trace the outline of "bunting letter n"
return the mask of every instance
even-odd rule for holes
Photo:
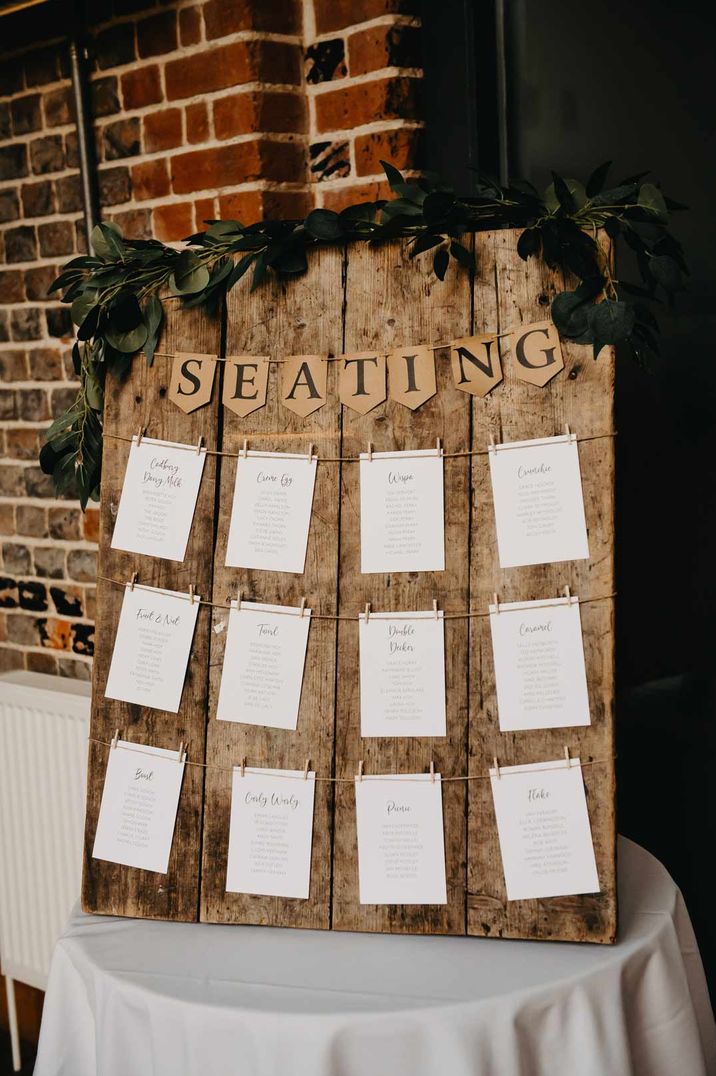
[[[488,394],[502,380],[503,376],[498,345],[498,337],[493,334],[479,334],[474,336],[454,340],[451,345],[451,358],[454,383],[459,390],[482,397]]]

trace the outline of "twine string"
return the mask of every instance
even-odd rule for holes
[[[307,779],[334,784],[353,784],[357,777],[337,777],[316,774],[312,777],[306,778],[303,771],[299,773],[271,773],[272,777],[278,777],[283,779],[303,781]],[[370,775],[362,772],[363,781],[376,781],[395,782],[395,780],[425,783],[430,781],[431,776],[430,771],[419,777],[408,777],[400,774],[386,775]],[[183,764],[207,770],[214,770],[232,773],[241,766],[241,762],[230,766],[194,761],[185,757],[180,760]],[[593,759],[577,762],[574,757],[564,761],[564,768],[584,767],[610,763],[616,759],[616,754],[603,758]],[[452,782],[489,780],[492,775],[488,774],[470,774],[440,777],[441,782]],[[123,745],[89,735],[88,741],[113,749],[121,749]],[[537,764],[532,767],[519,765],[519,772],[541,772],[545,764]],[[153,752],[132,747],[132,754],[141,754],[156,758]],[[243,763],[244,772],[262,774],[264,769],[249,767]],[[500,777],[508,777],[512,774],[500,765]],[[185,750],[187,745],[183,744]]]
[[[432,453],[443,459],[453,459],[487,455],[494,451],[500,451],[514,444],[521,447],[519,443],[496,444],[486,449],[477,449],[448,452],[442,449],[419,450],[421,454],[413,456],[408,453],[395,451],[396,458],[430,458]],[[356,456],[323,456],[312,453],[310,459],[318,463],[356,463],[365,462],[366,457]],[[244,458],[244,450],[234,452],[201,447],[200,451],[212,456],[234,458]],[[616,431],[589,435],[571,436],[574,441],[583,442],[617,437]],[[105,431],[102,436],[131,444],[136,441],[137,433],[130,436]],[[288,434],[276,432],[258,432],[247,435],[246,440],[259,437],[273,437],[300,436],[297,434]],[[198,445],[169,442],[164,442],[172,447],[197,453]],[[273,458],[273,453],[263,453],[248,449],[248,454],[254,458]],[[556,434],[554,443],[564,443],[562,439],[568,435]],[[552,438],[535,438],[544,441],[547,446]],[[376,452],[372,458],[379,458]]]
[[[428,345],[424,344],[410,344],[403,346],[394,346],[384,351],[368,348],[362,350],[370,350],[378,357],[387,357],[391,354],[424,347],[432,351],[437,351],[451,348],[457,339],[465,339],[475,336],[496,339],[504,339],[519,331],[525,323],[520,323],[501,332],[479,331],[465,334],[465,337],[452,338],[448,341]],[[232,356],[208,355],[197,353],[196,358],[205,358],[220,362],[229,362],[240,359],[251,358],[274,364],[280,364],[299,357],[295,356],[276,357],[265,355],[252,355],[244,354]],[[310,355],[323,361],[341,361],[352,357],[352,351],[336,355]],[[173,359],[178,355],[191,357],[191,352],[182,351],[176,352],[154,351],[154,357]]]
[[[191,592],[185,593],[140,583],[136,579],[120,580],[98,573],[97,579],[118,587],[139,589],[147,591],[158,591],[198,605],[237,611],[237,606],[231,604],[231,599],[226,602],[217,602],[195,596]],[[354,614],[309,613],[307,608],[303,614],[310,620],[335,621],[351,621],[356,622],[365,620],[365,612]],[[562,605],[572,602],[582,604],[615,599],[615,592],[584,598],[573,596],[569,598],[556,598],[553,602],[541,603],[541,608]],[[439,618],[446,620],[469,619],[490,616],[492,612],[468,609],[461,612],[446,612],[438,610]],[[419,621],[431,619],[434,614],[433,610],[426,610],[418,616],[402,613],[393,614],[388,610],[389,616],[380,619]],[[251,607],[265,603],[248,601],[242,596],[241,611],[262,612],[265,616],[265,610],[258,610]],[[301,609],[276,611],[276,615],[302,616]],[[504,608],[504,603],[500,602],[500,612],[493,615],[504,615],[511,611]],[[371,615],[375,615],[375,611],[371,610]]]

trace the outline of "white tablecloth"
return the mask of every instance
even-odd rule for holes
[[[716,1072],[716,1034],[699,955],[682,896],[661,865],[639,846],[621,838],[619,848],[621,939],[614,947],[466,938],[410,937],[164,923],[74,914],[56,949],[46,1000],[35,1076],[420,1076],[698,1076]]]

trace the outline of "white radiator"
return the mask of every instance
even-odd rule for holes
[[[0,959],[3,975],[45,989],[53,947],[80,892],[90,698],[90,684],[31,672],[15,672],[0,676]]]

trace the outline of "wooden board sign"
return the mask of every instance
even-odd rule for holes
[[[209,404],[186,415],[167,400],[172,361],[158,356],[152,369],[137,357],[128,380],[107,394],[104,431],[128,437],[145,425],[148,435],[238,453],[246,440],[254,448],[337,457],[318,468],[305,572],[299,575],[228,568],[224,565],[236,458],[208,456],[186,559],[182,564],[142,557],[143,581],[183,591],[191,584],[219,605],[241,592],[246,599],[297,606],[305,595],[314,613],[352,615],[369,601],[380,610],[430,609],[435,598],[446,614],[486,609],[496,591],[504,602],[561,594],[566,584],[583,601],[582,618],[591,725],[572,728],[500,732],[488,617],[446,619],[447,735],[436,738],[360,738],[358,623],[350,619],[316,619],[311,624],[297,731],[215,720],[228,612],[202,605],[178,716],[105,699],[104,690],[123,593],[105,580],[130,578],[137,558],[109,548],[128,449],[127,441],[105,437],[97,621],[82,904],[85,911],[152,918],[350,930],[613,942],[616,932],[613,706],[614,684],[614,354],[609,347],[593,362],[590,349],[561,341],[564,369],[542,387],[517,377],[506,337],[501,344],[503,379],[485,396],[456,388],[448,346],[436,352],[437,392],[416,409],[389,398],[363,415],[339,401],[339,362],[329,362],[325,404],[305,417],[282,405],[280,366],[269,369],[266,405],[243,417],[222,406],[223,362]],[[552,297],[569,283],[534,258],[525,263],[516,254],[517,231],[503,230],[475,235],[476,275],[452,264],[443,283],[433,276],[428,259],[411,259],[404,241],[314,252],[307,274],[287,282],[272,280],[253,292],[239,284],[227,298],[225,355],[338,355],[442,342],[545,320]],[[443,782],[443,806],[448,901],[439,907],[359,904],[353,778],[362,759],[367,773],[439,772],[446,775],[485,774],[496,756],[502,766],[559,759],[565,745],[586,764],[583,773],[601,891],[595,895],[507,901],[489,780]],[[590,559],[501,570],[499,565],[487,450],[490,443],[559,435],[567,423],[578,438]],[[317,773],[346,780],[316,782],[310,895],[307,901],[225,892],[232,767],[245,758],[249,766],[303,769],[306,758]],[[434,447],[439,439],[446,453],[480,452],[445,458],[445,572],[360,574],[359,467],[339,460],[364,452]],[[125,737],[169,748],[184,740],[195,766],[187,766],[167,876],[96,860],[91,857],[110,740],[118,726]],[[220,320],[171,305],[161,351],[220,352]]]

